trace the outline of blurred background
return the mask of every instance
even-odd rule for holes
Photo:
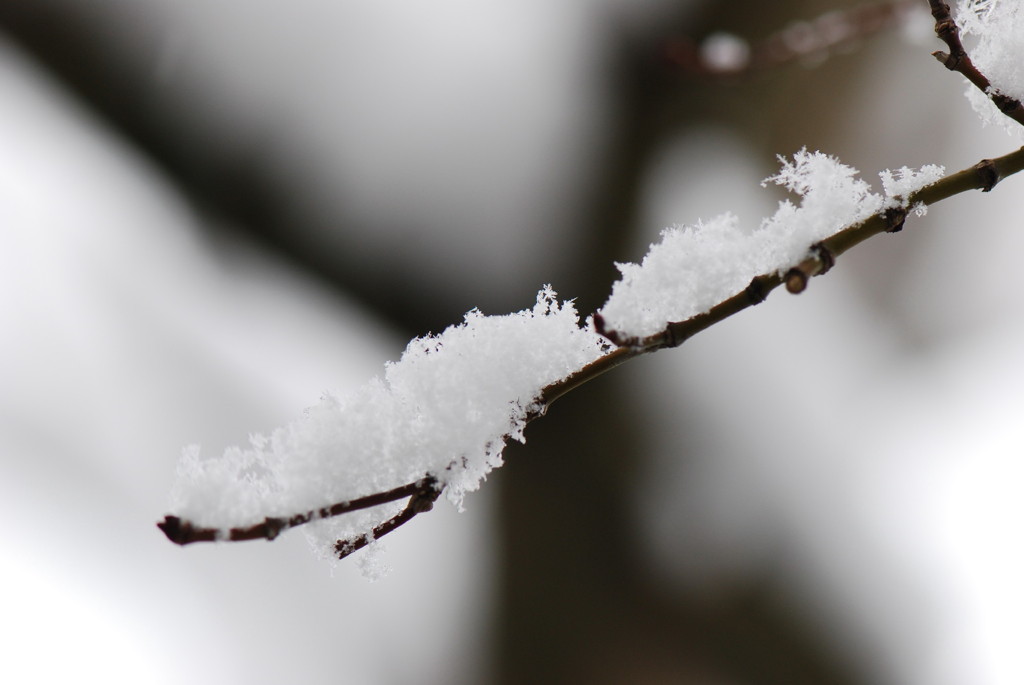
[[[701,683],[1020,683],[1024,677],[1019,641],[1024,558],[1021,554],[1024,342],[1015,278],[1021,248],[1021,179],[941,203],[898,235],[871,239],[798,298],[780,294],[673,350],[633,362],[560,401],[458,515],[447,503],[386,539],[389,576],[370,584],[354,558],[336,567],[313,558],[298,531],[273,542],[176,548],[158,532],[181,447],[196,442],[210,455],[289,422],[327,390],[345,393],[382,371],[411,337],[441,330],[474,306],[494,315],[529,307],[545,282],[587,314],[602,304],[616,275],[613,262],[638,260],[663,227],[731,210],[753,228],[782,196],[758,183],[801,146],[834,154],[875,182],[879,169],[937,162],[954,171],[1021,144],[976,122],[959,80],[934,63],[930,19],[923,10],[837,50],[740,77],[708,76],[699,65],[701,40],[724,31],[757,42],[797,21],[856,5],[845,0],[431,0],[205,0],[3,0],[0,11],[0,680],[16,684],[94,679],[117,683]],[[844,24],[790,25],[790,44]],[[727,59],[743,45],[716,39]]]

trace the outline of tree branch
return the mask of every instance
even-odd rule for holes
[[[167,516],[157,524],[171,542],[182,545],[198,542],[227,541],[243,541],[259,539],[273,540],[285,530],[310,522],[381,505],[408,497],[409,503],[404,510],[376,528],[383,529],[383,533],[374,528],[375,537],[385,534],[410,519],[416,514],[429,511],[441,492],[437,479],[430,474],[418,480],[384,492],[377,493],[287,517],[266,517],[263,522],[252,526],[232,528],[228,530],[196,526],[189,521],[172,515]],[[348,553],[364,546],[370,541],[364,541]],[[386,526],[397,519],[402,520],[388,527]]]
[[[398,514],[375,527],[370,534],[360,535],[350,539],[337,541],[334,547],[337,558],[342,559],[366,546],[403,525],[419,514],[430,511],[442,490],[435,481],[426,485],[412,495],[406,507]]]
[[[837,257],[869,238],[884,232],[895,232],[902,228],[907,213],[905,208],[888,208],[873,215],[860,224],[847,227],[811,247],[809,256],[782,275],[775,273],[759,275],[752,280],[746,289],[713,307],[708,311],[681,322],[670,322],[662,331],[644,338],[629,338],[618,332],[605,330],[600,317],[594,317],[598,332],[623,349],[629,350],[630,356],[677,346],[697,333],[747,308],[763,301],[772,290],[785,283],[789,292],[796,294],[803,291],[813,276],[824,274],[834,263]],[[986,159],[968,168],[943,178],[910,194],[905,200],[904,207],[928,206],[958,194],[972,190],[990,191],[1001,179],[1024,170],[1024,147],[995,159]],[[576,384],[582,384],[583,380],[576,378]]]
[[[530,422],[544,415],[548,407],[561,397],[623,363],[643,354],[678,346],[698,333],[750,307],[763,302],[771,291],[784,284],[791,293],[803,292],[812,276],[824,274],[841,254],[873,236],[901,229],[907,213],[904,208],[890,208],[875,214],[860,224],[843,229],[812,247],[807,258],[784,274],[777,272],[755,276],[745,289],[702,313],[683,321],[668,323],[661,332],[642,338],[631,337],[606,329],[602,316],[594,314],[595,330],[616,345],[615,349],[561,380],[544,387],[526,418]],[[427,475],[419,480],[385,491],[287,517],[269,517],[259,524],[226,530],[196,526],[191,522],[170,514],[157,524],[171,542],[181,545],[206,541],[241,541],[259,539],[274,540],[282,531],[310,522],[380,505],[408,497],[410,501],[402,511],[377,526],[368,534],[336,542],[334,549],[339,558],[343,558],[400,527],[419,514],[430,510],[444,489],[435,476]],[[905,206],[930,205],[971,190],[989,191],[1002,179],[1024,170],[1024,152],[1023,148],[995,159],[987,159],[918,190],[906,198]]]
[[[874,235],[902,230],[909,209],[930,205],[971,190],[991,191],[1002,179],[1024,170],[1024,151],[1023,147],[998,158],[987,159],[917,190],[901,200],[901,205],[884,209],[858,224],[849,226],[810,247],[806,258],[784,273],[776,272],[756,275],[744,289],[702,313],[682,321],[667,323],[662,331],[646,337],[633,337],[608,329],[599,312],[593,315],[594,330],[614,344],[616,348],[561,380],[543,388],[525,417],[527,424],[542,416],[556,400],[621,364],[643,354],[678,346],[698,333],[750,307],[763,302],[772,291],[782,285],[792,294],[804,291],[812,277],[826,273],[843,253]],[[374,527],[370,533],[335,542],[334,549],[339,558],[343,558],[397,529],[421,513],[431,510],[444,487],[435,475],[429,474],[418,480],[392,489],[286,517],[269,517],[259,524],[225,530],[200,526],[170,514],[157,524],[171,542],[181,545],[204,541],[240,541],[258,539],[273,540],[283,531],[306,523],[409,498],[407,505],[397,514]],[[987,78],[974,66],[959,40],[959,30],[944,2],[929,0],[938,35],[949,47],[950,53],[932,53],[951,70],[961,73],[992,98],[1004,113],[1024,125],[1024,109],[1020,102],[994,92]],[[903,1],[877,7],[901,8]]]
[[[929,0],[931,13],[936,22],[935,33],[947,46],[950,52],[936,51],[931,54],[948,69],[960,73],[982,92],[986,94],[1003,114],[1024,125],[1024,107],[1019,100],[1003,94],[993,87],[988,78],[977,69],[961,42],[958,25],[951,14],[949,5],[939,0]]]

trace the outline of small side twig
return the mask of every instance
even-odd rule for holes
[[[960,73],[982,92],[986,94],[1003,114],[1023,125],[1024,125],[1024,105],[1018,100],[1002,93],[993,87],[989,80],[974,64],[961,41],[959,28],[951,13],[949,5],[941,0],[928,0],[932,16],[935,20],[935,33],[947,46],[949,52],[936,51],[931,54],[948,69]]]
[[[390,490],[346,501],[287,517],[268,517],[253,526],[224,529],[196,526],[191,521],[169,514],[157,525],[170,541],[180,545],[198,542],[229,541],[243,541],[259,539],[273,540],[283,531],[315,520],[324,519],[355,511],[369,508],[410,497],[409,505],[398,515],[377,527],[383,529],[392,521],[404,516],[402,521],[379,532],[375,529],[375,538],[386,534],[419,513],[429,510],[441,492],[437,479],[431,474],[414,482],[403,485]],[[369,543],[365,542],[356,549]]]
[[[726,40],[734,45],[724,45],[731,57],[720,62],[714,56],[714,44],[698,44],[689,39],[677,39],[666,47],[667,59],[685,74],[696,78],[717,80],[730,79],[779,68],[797,61],[816,61],[828,56],[831,52],[840,51],[900,23],[917,4],[917,0],[886,0],[848,9],[827,12],[812,20],[792,22],[781,30],[748,47],[741,39]]]
[[[900,208],[888,208],[873,215],[860,224],[849,226],[814,245],[805,259],[781,276],[778,272],[756,276],[745,289],[701,314],[679,322],[671,322],[661,331],[639,340],[631,339],[631,347],[619,349],[629,351],[629,357],[669,347],[677,346],[697,333],[747,308],[762,302],[773,289],[785,284],[789,292],[796,294],[805,290],[811,277],[825,273],[834,265],[836,258],[848,250],[875,235],[902,227],[907,215],[906,207],[927,206],[969,190],[989,191],[1002,179],[1024,170],[1024,147],[1001,157],[986,160],[943,178],[910,194]],[[621,333],[605,330],[601,333],[612,342],[624,337]]]
[[[351,539],[339,540],[333,546],[338,559],[342,559],[363,548],[405,524],[419,514],[430,511],[443,490],[434,483],[426,483],[412,495],[406,507],[396,515],[373,528],[370,534],[359,535]]]

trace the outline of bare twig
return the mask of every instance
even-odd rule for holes
[[[1006,95],[993,88],[988,78],[977,69],[961,42],[959,28],[951,14],[949,5],[939,0],[928,0],[931,12],[936,22],[935,33],[947,46],[950,52],[936,51],[931,54],[948,69],[960,73],[982,92],[986,94],[1003,114],[1023,125],[1024,125],[1024,107],[1019,100]]]

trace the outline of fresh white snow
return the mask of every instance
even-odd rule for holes
[[[560,303],[550,286],[539,291],[534,308],[502,316],[487,316],[473,309],[462,323],[410,342],[399,362],[387,363],[383,377],[374,378],[346,398],[328,394],[297,420],[267,436],[254,436],[247,448],[230,448],[221,457],[203,458],[198,447],[185,448],[173,497],[173,513],[202,526],[222,528],[255,524],[267,516],[284,516],[391,489],[431,474],[445,487],[448,498],[459,506],[465,493],[476,489],[488,472],[502,464],[501,454],[507,437],[522,441],[527,416],[544,387],[568,375],[604,353],[606,344],[589,326],[582,326],[572,302]],[[400,502],[315,523],[308,527],[325,550],[338,539],[368,532],[404,504]]]
[[[668,322],[685,320],[740,292],[756,275],[785,271],[806,257],[811,245],[849,226],[855,226],[886,207],[903,206],[911,192],[937,180],[944,174],[944,168],[929,164],[917,172],[906,167],[880,173],[884,194],[873,193],[868,183],[857,177],[857,170],[824,153],[800,150],[790,160],[780,157],[781,171],[765,181],[785,187],[801,199],[798,205],[787,200],[780,202],[775,214],[762,220],[757,230],[743,230],[737,217],[729,212],[705,222],[668,228],[662,234],[661,241],[652,245],[641,263],[617,264],[623,276],[613,287],[612,295],[601,311],[607,327],[628,336],[644,337],[661,331]]]

